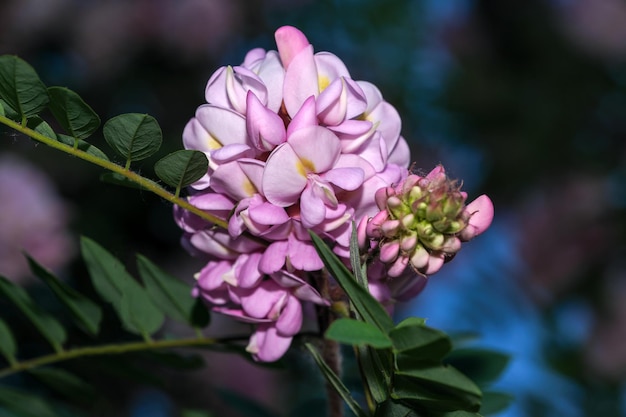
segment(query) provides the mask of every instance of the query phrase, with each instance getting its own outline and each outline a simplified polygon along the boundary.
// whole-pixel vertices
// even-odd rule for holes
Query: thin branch
[[[76,148],[65,144],[41,134],[6,117],[0,115],[0,123],[5,125],[37,141],[56,149],[84,160],[113,172],[120,174],[141,187],[186,210],[222,228],[227,229],[228,225],[226,221],[199,209],[192,205],[186,200],[171,193],[161,186],[152,180],[144,177],[124,167],[104,159],[98,157]]]
[[[39,357],[33,359],[15,363],[8,367],[0,370],[0,379],[16,373],[26,371],[42,366],[65,361],[81,357],[122,354],[131,352],[153,350],[168,348],[182,347],[207,346],[215,344],[219,342],[225,342],[225,340],[201,337],[203,338],[193,338],[169,340],[146,341],[77,348],[66,350],[48,355]]]

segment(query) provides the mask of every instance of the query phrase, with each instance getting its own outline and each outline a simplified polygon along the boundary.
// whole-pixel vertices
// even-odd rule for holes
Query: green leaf
[[[38,368],[29,370],[28,372],[49,388],[67,398],[77,404],[86,405],[93,403],[97,397],[97,393],[94,387],[77,376],[62,369],[58,368],[44,367],[46,368]]]
[[[60,417],[60,416],[49,403],[42,399],[39,395],[26,392],[12,388],[0,386],[0,405],[6,408],[9,412],[13,413],[12,416],[25,417]]]
[[[325,362],[315,347],[313,347],[310,343],[306,343],[305,345],[312,355],[314,360],[320,369],[327,381],[337,392],[341,396],[348,406],[357,417],[367,417],[367,415],[364,411],[354,399],[347,388],[340,379]]]
[[[495,381],[507,367],[510,359],[508,355],[498,352],[486,349],[472,348],[465,348],[463,349],[456,349],[450,353],[450,355],[446,357],[445,361],[461,371],[468,376],[480,386],[484,387]]]
[[[18,114],[20,118],[26,117],[27,118],[38,114],[45,108],[49,101],[48,93],[45,86],[31,65],[17,57],[9,55],[4,55],[0,57],[0,96],[9,107]]]
[[[314,232],[309,231],[310,236],[317,251],[325,266],[330,273],[337,281],[349,298],[359,316],[366,322],[376,327],[387,335],[394,328],[393,321],[382,305],[376,300],[371,295],[363,286],[356,281],[352,274],[342,262],[318,236]]]
[[[164,316],[161,310],[156,307],[149,297],[145,289],[143,288],[134,281],[131,281],[126,283],[122,291],[122,295],[120,317],[126,329],[130,331],[145,336],[150,335],[159,330],[164,321]]]
[[[134,281],[134,279],[126,270],[122,263],[116,258],[94,241],[86,237],[81,237],[81,252],[92,280],[95,289],[105,301],[111,303],[118,312],[120,311],[122,292],[127,281]]]
[[[387,400],[389,396],[389,390],[392,372],[393,362],[389,351],[378,351],[370,347],[362,346],[358,346],[357,349],[360,366],[365,382],[372,396],[377,403],[381,403]]]
[[[439,392],[445,392],[457,396],[464,397],[470,397],[479,402],[482,396],[482,392],[473,381],[453,367],[444,365],[435,365],[421,368],[406,369],[396,372],[396,375],[410,377],[418,381],[419,384],[430,388]]]
[[[4,107],[2,103],[3,103],[3,100],[0,100],[0,116],[5,116],[5,114]]]
[[[393,349],[396,354],[403,354],[407,358],[411,357],[416,359],[423,360],[439,361],[452,350],[452,345],[448,336],[444,333],[438,330],[423,325],[423,320],[416,318],[412,318],[407,322],[406,320],[401,323],[388,334],[393,342]]]
[[[62,87],[49,87],[48,92],[50,99],[49,107],[55,118],[66,132],[71,136],[78,139],[85,139],[94,133],[100,125],[100,119],[90,106],[86,104],[78,94],[69,89]]]
[[[194,327],[200,319],[203,328],[209,323],[209,316],[207,308],[202,306],[201,310],[197,311],[198,300],[191,295],[191,287],[182,281],[168,274],[142,255],[137,255],[137,265],[139,273],[148,293],[154,302],[164,311],[166,315],[176,320],[188,323]],[[204,317],[198,316],[204,312]]]
[[[21,122],[22,119],[20,115],[9,106],[5,101],[0,98],[0,105],[4,114],[1,114],[11,120]]]
[[[146,114],[129,113],[117,116],[107,121],[103,128],[103,133],[107,142],[114,150],[128,161],[135,161],[144,159],[152,155],[159,150],[162,142],[162,131],[157,121],[153,117]]]
[[[56,296],[64,305],[69,311],[74,319],[92,335],[97,335],[99,330],[99,325],[102,318],[102,312],[99,306],[68,285],[62,282],[51,273],[29,256],[27,256],[28,263],[33,274],[45,282],[48,287],[53,291]]]
[[[98,148],[91,144],[83,140],[78,140],[78,144],[77,147],[78,149],[96,157],[104,160],[109,161],[108,156],[102,151]],[[65,135],[61,134],[57,134],[56,139],[60,142],[70,146],[75,146],[75,138]]]
[[[39,117],[35,116],[28,120],[27,127],[42,135],[52,139],[57,140],[57,136],[56,134],[49,124]]]
[[[205,175],[208,168],[208,160],[203,152],[192,150],[179,150],[168,155],[157,162],[154,167],[156,175],[167,184],[178,189],[180,189],[193,183]]]
[[[404,403],[426,410],[430,413],[437,411],[449,411],[462,410],[476,412],[480,407],[480,398],[470,395],[455,395],[444,390],[441,391],[434,389],[432,385],[426,385],[421,380],[401,375],[396,375],[394,379],[394,386],[392,392],[392,398],[403,401]]]
[[[0,353],[6,358],[9,363],[13,363],[15,360],[15,355],[17,351],[15,340],[11,331],[7,324],[0,318]]]
[[[357,227],[355,222],[352,222],[352,230],[350,244],[350,258],[351,266],[353,270],[356,281],[360,283],[364,288],[368,288],[368,281],[366,272],[367,268],[366,264],[361,262],[357,236]]]
[[[514,400],[514,397],[510,394],[498,392],[484,392],[482,402],[480,410],[481,414],[485,415],[489,415],[498,413],[503,410],[509,407]]]
[[[122,263],[105,249],[89,238],[81,237],[81,250],[95,288],[104,299],[112,304],[126,329],[131,332],[145,337],[159,329],[164,319],[162,312],[153,304],[145,289],[128,273]]]
[[[368,323],[362,321],[346,318],[340,318],[331,323],[325,334],[325,338],[349,345],[368,345],[377,348],[390,348],[392,343],[388,336],[376,327]]]
[[[378,405],[375,412],[374,417],[418,417],[421,415],[409,407],[399,402],[389,399]]]
[[[9,281],[0,275],[0,293],[13,302],[27,317],[42,335],[53,347],[57,351],[61,349],[61,345],[66,341],[66,332],[59,322],[55,318],[41,310],[30,297],[26,291]]]
[[[134,189],[138,189],[140,190],[144,188],[137,183],[118,173],[114,172],[105,172],[100,175],[100,180],[106,183],[122,186]]]

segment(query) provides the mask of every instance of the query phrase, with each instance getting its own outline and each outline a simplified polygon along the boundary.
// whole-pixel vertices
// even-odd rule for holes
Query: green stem
[[[208,221],[222,228],[227,229],[228,225],[226,221],[199,209],[192,205],[186,200],[171,193],[155,182],[123,167],[107,160],[98,157],[55,140],[39,133],[4,116],[0,116],[0,123],[1,123],[37,141],[56,149],[84,160],[121,175],[145,189],[157,195],[170,202],[179,206],[203,219]]]
[[[30,370],[42,366],[65,361],[81,357],[92,356],[124,354],[125,353],[131,352],[181,347],[208,346],[218,342],[221,340],[210,338],[197,338],[182,339],[133,342],[100,346],[75,348],[44,356],[38,357],[33,359],[15,363],[8,367],[0,370],[0,379],[16,373]]]

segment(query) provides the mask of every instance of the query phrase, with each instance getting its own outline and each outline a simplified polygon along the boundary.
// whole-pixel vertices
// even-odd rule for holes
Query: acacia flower
[[[181,209],[176,209],[175,216],[184,233],[183,244],[192,254],[204,257],[208,263],[198,274],[194,294],[202,299],[215,311],[255,325],[247,350],[259,361],[272,361],[282,356],[301,327],[306,305],[328,305],[313,286],[311,275],[324,267],[310,239],[309,229],[331,242],[335,253],[348,262],[352,223],[375,215],[380,206],[379,189],[384,190],[409,178],[409,147],[401,134],[401,118],[375,86],[367,82],[354,80],[341,60],[329,52],[315,52],[305,35],[296,28],[285,26],[275,32],[277,51],[250,50],[240,65],[222,67],[211,76],[205,90],[206,103],[199,107],[182,134],[185,148],[203,151],[209,159],[209,167],[205,176],[191,186],[189,203],[228,222],[228,230],[222,230]],[[419,291],[415,281],[405,281],[398,277],[391,283],[381,279],[371,281],[371,290],[379,299],[395,297],[396,293],[414,294]],[[385,260],[393,255],[392,247],[383,249]],[[467,229],[466,235],[480,233],[479,224],[475,230]]]

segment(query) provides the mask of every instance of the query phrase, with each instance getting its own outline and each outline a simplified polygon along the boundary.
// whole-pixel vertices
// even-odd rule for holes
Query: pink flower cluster
[[[406,300],[418,294],[426,284],[426,276],[434,274],[461,249],[461,244],[484,232],[492,222],[494,210],[491,200],[485,195],[481,195],[466,206],[467,193],[461,191],[458,182],[448,178],[443,167],[439,165],[424,177],[412,173],[395,187],[380,188],[374,195],[380,211],[371,218],[366,216],[360,220],[357,232],[360,249],[374,259],[369,268],[368,275],[370,292],[383,302],[391,300]]]
[[[178,223],[185,233],[183,243],[192,253],[208,255],[208,263],[197,275],[196,294],[206,300],[217,311],[257,325],[247,348],[257,360],[272,361],[281,357],[302,325],[303,303],[329,304],[308,281],[308,272],[321,270],[323,265],[309,238],[308,229],[334,243],[335,254],[348,259],[351,222],[376,212],[375,191],[398,182],[408,175],[409,147],[400,135],[401,123],[397,110],[383,100],[379,89],[367,82],[353,80],[343,62],[336,56],[327,52],[315,53],[305,36],[294,27],[281,27],[275,34],[278,51],[250,50],[240,66],[219,68],[211,77],[206,88],[206,104],[200,106],[182,134],[185,148],[204,151],[209,159],[209,171],[193,187],[190,203],[228,221],[228,230],[221,230],[180,209],[175,212]]]
[[[289,26],[278,29],[275,35],[278,51],[250,50],[240,66],[219,68],[211,77],[206,88],[206,104],[201,105],[182,133],[185,148],[206,152],[209,162],[208,173],[193,185],[188,202],[228,222],[227,230],[218,228],[179,208],[175,210],[178,224],[184,231],[183,243],[191,253],[207,256],[207,264],[197,275],[195,295],[201,297],[216,311],[256,325],[247,349],[257,361],[274,361],[283,355],[302,326],[304,305],[326,305],[330,302],[311,283],[311,277],[324,267],[307,233],[311,230],[333,244],[333,251],[347,263],[352,224],[389,208],[383,202],[382,193],[396,193],[392,185],[414,189],[416,175],[409,176],[409,147],[400,134],[401,122],[397,111],[383,99],[379,89],[367,82],[353,80],[342,61],[329,52],[314,53],[312,46],[299,30]],[[385,258],[372,262],[370,290],[378,300],[385,302],[416,294],[424,284],[405,268],[387,268]],[[427,187],[433,205],[440,208],[444,198]],[[372,241],[371,248],[381,243],[380,258],[389,253],[387,241]],[[464,213],[464,227],[479,218]],[[463,211],[465,195],[454,204]],[[458,228],[449,232],[453,235],[467,233]],[[439,252],[430,251],[428,255],[438,259]],[[434,268],[425,268],[424,273],[434,273]],[[367,238],[376,239],[370,232]]]

